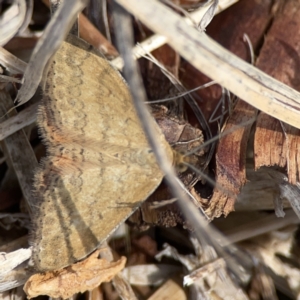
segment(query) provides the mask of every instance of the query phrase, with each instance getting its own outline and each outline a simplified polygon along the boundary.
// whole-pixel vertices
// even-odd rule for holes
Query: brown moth
[[[163,177],[147,141],[134,108],[129,90],[121,75],[104,59],[99,56],[86,44],[74,37],[68,37],[68,42],[64,42],[52,59],[45,82],[44,95],[38,114],[38,124],[43,140],[47,147],[47,155],[36,174],[34,187],[40,204],[33,217],[33,230],[30,241],[33,247],[32,265],[39,271],[55,270],[69,265],[85,257],[98,247],[158,186]],[[161,144],[166,150],[170,159],[173,160],[173,152],[160,131],[159,127],[155,124]]]

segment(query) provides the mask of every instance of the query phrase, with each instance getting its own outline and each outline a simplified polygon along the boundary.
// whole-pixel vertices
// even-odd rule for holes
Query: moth
[[[37,271],[46,271],[62,268],[86,257],[111,235],[118,225],[129,217],[134,211],[159,185],[163,177],[149,146],[134,108],[128,87],[119,73],[103,58],[87,44],[70,35],[53,57],[49,65],[45,83],[43,100],[39,108],[37,121],[42,138],[47,148],[47,155],[43,160],[36,174],[34,182],[35,194],[40,204],[34,213],[33,226],[30,242],[33,248],[32,263]],[[173,151],[166,141],[157,124],[154,124],[161,144],[166,151],[170,160],[173,160]]]

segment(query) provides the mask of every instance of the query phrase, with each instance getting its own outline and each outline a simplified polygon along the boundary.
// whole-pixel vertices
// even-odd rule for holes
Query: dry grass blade
[[[7,159],[9,158],[8,163],[14,170],[17,176],[25,199],[28,205],[29,211],[32,212],[34,208],[35,204],[32,195],[32,183],[34,175],[34,170],[38,165],[37,160],[35,156],[31,146],[23,130],[21,129],[5,139],[2,143],[2,148],[4,152]],[[12,110],[11,114],[16,114],[11,107],[12,107],[12,100],[9,95],[6,91],[2,90],[0,93],[0,98],[2,106],[1,109],[1,114],[4,115],[8,110]]]
[[[97,29],[83,13],[80,13],[78,17],[79,35],[79,36],[91,45],[103,52],[105,55],[114,57],[118,56],[118,52],[117,51],[111,43],[109,43],[103,35]],[[49,0],[43,0],[44,4],[50,7],[50,3]]]
[[[216,12],[218,5],[219,0],[213,0],[212,3],[209,2],[210,5],[208,9],[202,18],[198,26],[199,29],[203,31],[205,31],[206,28],[213,18]]]
[[[279,218],[274,215],[270,215],[268,216],[264,215],[253,220],[245,224],[241,225],[239,224],[238,228],[233,228],[224,232],[228,240],[224,240],[226,244],[222,244],[222,246],[226,246],[227,243],[235,243],[255,237],[268,232],[274,231],[292,224],[299,224],[300,220],[294,212],[294,211],[290,209],[286,211],[285,218]]]
[[[29,271],[27,267],[27,261],[26,261],[15,268],[8,273],[0,277],[0,292],[3,292],[19,286],[23,285],[26,281],[32,274],[32,271]],[[20,258],[18,254],[19,249],[22,249],[21,254],[23,256],[29,254],[30,249],[23,249],[28,246],[28,236],[24,236],[4,245],[0,247],[0,251],[5,259],[6,254],[4,252],[8,253],[10,257],[13,254],[17,254],[15,258],[13,257],[12,264],[15,264],[15,260],[20,262]]]
[[[19,113],[17,115],[13,116],[6,120],[1,123],[0,124],[0,141],[2,141],[3,140],[17,131],[29,125],[34,123],[36,120],[36,114],[39,103],[36,103],[32,105],[23,110]]]
[[[16,97],[15,102],[19,105],[26,103],[34,94],[42,78],[43,72],[50,58],[58,48],[73,24],[78,14],[87,4],[87,0],[78,0],[71,2],[65,0],[58,11],[54,15],[46,29],[43,35],[40,39],[32,54],[32,58],[29,63],[24,74],[24,82]]]
[[[26,63],[19,59],[3,48],[0,48],[0,62],[10,73],[11,74],[22,74],[25,72],[27,65]]]
[[[8,273],[23,262],[29,259],[31,255],[31,249],[18,249],[18,250],[8,253],[7,254],[3,253],[0,261],[0,278],[7,274]]]
[[[26,1],[24,0],[14,0],[11,6],[4,12],[2,14],[0,17],[0,26],[1,30],[0,37],[0,45],[4,45],[5,44],[18,32],[22,25],[25,19],[26,15]]]
[[[299,128],[300,104],[300,94],[294,90],[267,75],[251,65],[246,63],[226,50],[203,33],[188,25],[182,18],[160,3],[155,0],[144,1],[136,0],[117,0],[117,2],[142,21],[147,26],[156,32],[166,36],[170,45],[180,53],[183,57],[189,61],[199,70],[226,88],[245,101],[264,112],[295,127]]]

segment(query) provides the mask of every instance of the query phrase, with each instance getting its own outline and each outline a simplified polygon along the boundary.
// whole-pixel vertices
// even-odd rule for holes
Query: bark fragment
[[[300,19],[300,3],[296,1],[285,1],[279,10],[265,40],[264,45],[260,53],[257,64],[258,67],[271,76],[290,86],[299,91],[300,89],[299,73],[300,61],[299,53],[300,53],[299,35]],[[255,169],[265,166],[276,166],[286,167],[290,183],[295,184],[299,180],[300,162],[300,130],[279,121],[269,116],[264,113],[260,113],[257,123],[254,146],[255,156]]]
[[[234,204],[242,186],[246,183],[246,157],[247,143],[254,118],[256,114],[256,109],[252,107],[243,101],[239,101],[236,106],[233,113],[225,127],[227,131],[235,130],[221,139],[218,146],[216,156],[216,186],[212,197],[207,212],[210,217],[218,217],[222,214],[228,215],[232,211],[234,210]],[[251,118],[253,121],[245,126],[234,129],[238,124],[245,123],[245,121],[251,121]]]

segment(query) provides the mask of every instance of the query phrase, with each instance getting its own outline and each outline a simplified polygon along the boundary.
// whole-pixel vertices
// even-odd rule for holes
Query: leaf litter
[[[282,288],[282,290],[284,290],[283,285],[282,283],[279,283],[274,280],[274,276],[267,274],[263,267],[259,266],[259,268],[257,268],[257,274],[262,274],[260,275],[262,279],[263,276],[267,276],[267,278],[273,278],[276,288],[278,289]],[[280,184],[284,185],[284,182],[287,188],[289,190],[286,178],[282,177],[282,180]],[[265,290],[269,289],[269,291],[274,297],[274,293],[272,293],[272,288],[268,287],[264,287]],[[257,279],[257,278],[261,278],[258,275],[257,276],[256,275],[256,281],[260,283],[264,281],[261,279]],[[292,294],[286,290],[285,289],[286,294],[290,296]],[[241,224],[236,222],[241,222],[241,220],[235,222],[235,224]],[[20,157],[24,156],[24,153],[22,150],[22,156],[21,154]],[[195,245],[191,248],[196,249],[197,245],[196,247]],[[285,255],[287,256],[289,255],[286,251]],[[225,260],[229,258],[225,256],[224,258]],[[271,255],[275,255],[279,256],[276,253]],[[296,196],[297,194],[297,190],[295,190]],[[23,181],[24,179],[21,179],[21,183]],[[22,176],[24,175],[20,175],[21,176],[20,178],[24,177]],[[24,148],[29,147],[31,146],[27,146]],[[25,182],[24,187],[26,184]],[[291,232],[293,232],[296,230],[294,229],[295,230]],[[282,262],[278,262],[281,263],[282,265]],[[27,155],[25,156],[26,158],[27,156]],[[261,219],[264,220],[264,218]],[[153,241],[154,243],[156,242],[154,241]],[[23,148],[21,149],[24,150]],[[25,171],[24,172],[26,175]],[[26,196],[26,191],[25,194]],[[280,196],[280,191],[279,194]],[[204,202],[203,199],[202,201]],[[293,222],[295,222],[294,220]],[[270,248],[269,246],[268,248]],[[295,197],[295,194],[294,195]],[[263,217],[263,214],[262,215]],[[230,218],[230,215],[229,216]],[[177,246],[178,248],[178,245]]]

